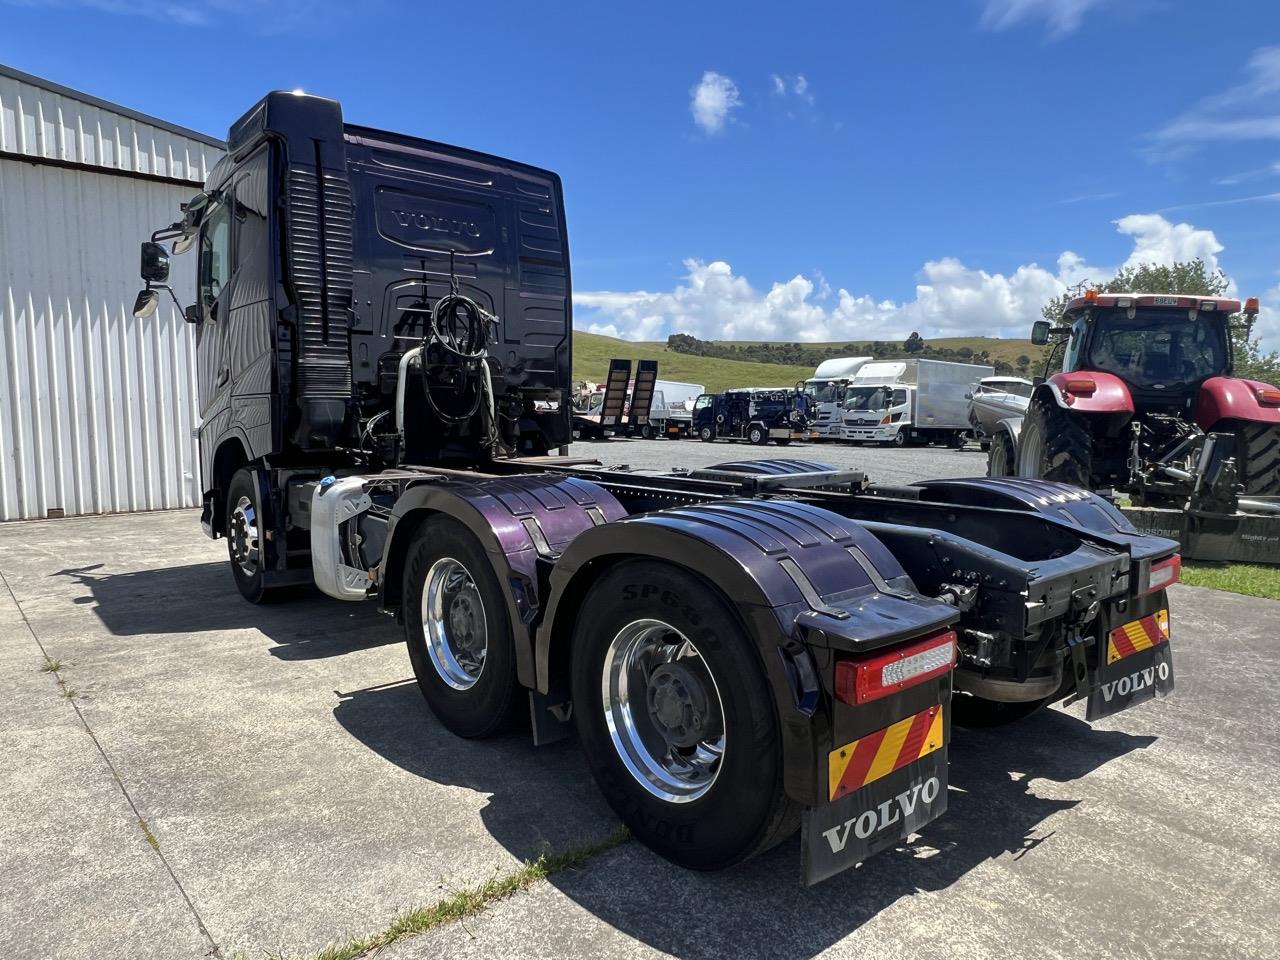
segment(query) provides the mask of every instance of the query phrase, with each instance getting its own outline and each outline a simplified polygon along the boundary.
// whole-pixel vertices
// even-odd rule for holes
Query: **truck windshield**
[[[847,392],[844,407],[847,410],[877,411],[886,409],[889,393],[884,386],[878,387],[851,387]]]
[[[838,402],[841,398],[841,385],[835,381],[811,381],[806,381],[805,392],[815,403]]]
[[[1141,311],[1131,320],[1123,309],[1103,312],[1096,320],[1089,352],[1089,367],[1115,373],[1133,385],[1141,387],[1195,382],[1223,372],[1227,364],[1227,351],[1224,324],[1219,317],[1191,320],[1184,310]]]

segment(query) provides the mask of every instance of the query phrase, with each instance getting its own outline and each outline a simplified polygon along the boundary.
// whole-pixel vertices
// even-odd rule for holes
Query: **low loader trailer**
[[[231,127],[227,153],[178,221],[144,243],[139,316],[152,314],[166,288],[170,250],[199,249],[199,301],[185,311],[198,336],[205,532],[227,541],[233,580],[246,601],[259,602],[283,586],[309,581],[337,600],[377,603],[403,625],[409,659],[424,697],[439,721],[461,737],[483,737],[525,721],[538,745],[576,733],[598,788],[636,837],[672,861],[696,869],[724,869],[801,832],[803,882],[816,883],[902,841],[945,812],[952,725],[1010,722],[1054,701],[1084,699],[1089,720],[1112,714],[1173,689],[1167,586],[1179,577],[1175,542],[1139,532],[1102,498],[1046,479],[984,478],[877,487],[861,474],[802,459],[742,460],[693,471],[631,469],[547,455],[569,439],[570,279],[560,180],[546,171],[446,145],[344,124],[338,103],[315,96],[271,93]]]

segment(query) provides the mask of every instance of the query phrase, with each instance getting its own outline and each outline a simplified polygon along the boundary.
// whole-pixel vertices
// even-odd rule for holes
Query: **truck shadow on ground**
[[[799,835],[751,862],[718,874],[702,874],[675,868],[634,841],[577,870],[554,876],[551,882],[580,906],[615,929],[683,960],[760,957],[806,960],[850,934],[903,897],[945,889],[992,858],[1036,856],[1036,848],[1054,836],[1044,821],[1081,801],[1037,795],[1065,793],[1059,786],[1036,790],[1036,783],[1070,784],[1108,762],[1150,744],[1155,738],[1095,729],[1059,711],[1043,711],[1027,720],[998,730],[956,732],[951,749],[951,782],[948,812],[913,843],[888,852],[811,890],[800,887]],[[604,837],[616,822],[597,793],[573,740],[534,750],[525,735],[467,744],[462,752],[426,747],[420,724],[435,724],[412,682],[344,694],[334,718],[357,739],[398,767],[434,782],[460,785],[491,795],[483,816],[488,832],[520,859],[535,857],[550,836],[564,835],[569,820],[584,839]]]
[[[345,603],[328,598],[313,587],[284,587],[277,601],[253,606],[239,595],[225,561],[116,573],[104,572],[101,564],[62,569],[49,576],[69,578],[87,590],[69,602],[91,607],[106,628],[114,635],[190,633],[244,629],[258,629],[275,644],[269,652],[283,660],[319,659],[403,640],[399,626],[372,603]]]

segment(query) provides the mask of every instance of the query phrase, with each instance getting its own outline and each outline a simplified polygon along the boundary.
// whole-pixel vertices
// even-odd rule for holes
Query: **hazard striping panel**
[[[829,753],[829,798],[834,800],[879,779],[944,746],[943,711],[941,705],[936,705],[842,746]]]
[[[1107,663],[1111,664],[1125,657],[1168,641],[1169,633],[1169,619],[1167,609],[1161,609],[1155,613],[1125,624],[1110,631],[1108,638]]]

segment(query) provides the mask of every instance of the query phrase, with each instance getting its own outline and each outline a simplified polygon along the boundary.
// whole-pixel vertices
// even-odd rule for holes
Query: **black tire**
[[[752,425],[748,427],[747,438],[752,445],[767,445],[769,439],[767,430],[762,425]]]
[[[228,554],[234,581],[242,597],[251,603],[258,604],[266,602],[272,597],[272,591],[266,587],[264,567],[270,562],[269,541],[262,535],[270,527],[271,517],[263,503],[255,470],[244,468],[234,474],[228,487],[225,511]]]
[[[1239,481],[1247,495],[1262,496],[1280,496],[1280,424],[1268,423],[1244,422],[1239,425],[1236,436]]]
[[[1054,701],[1053,696],[1038,700],[1019,702],[1000,702],[958,692],[953,697],[951,702],[952,718],[955,724],[968,728],[988,728],[1001,726],[1027,718]]]
[[[653,438],[653,427],[649,424],[645,424],[640,427],[639,434],[642,439],[648,440]]]
[[[1006,431],[1000,431],[988,444],[988,459],[987,476],[992,477],[1003,477],[1016,475],[1016,458],[1011,437]]]
[[[777,713],[759,656],[731,605],[695,574],[652,561],[636,560],[618,564],[589,590],[575,626],[572,677],[574,712],[586,762],[607,801],[636,837],[673,863],[698,870],[716,870],[738,863],[788,838],[799,825],[800,806],[786,796],[782,782],[782,754]],[[644,621],[660,622],[689,640],[711,679],[722,721],[723,749],[715,777],[701,794],[677,801],[660,798],[629,770],[606,722],[603,686],[609,681],[606,664],[610,650],[629,629]],[[649,710],[650,683],[637,711],[648,733],[656,731]]]
[[[888,443],[891,446],[895,448],[901,448],[905,446],[907,441],[906,430],[899,430]]]
[[[1052,400],[1038,399],[1030,405],[1021,430],[1016,473],[1022,477],[1036,477],[1089,489],[1092,469],[1092,436],[1087,422],[1082,416],[1063,409]]]
[[[403,616],[407,647],[418,685],[430,708],[444,726],[459,737],[482,738],[505,730],[514,716],[519,693],[511,625],[497,576],[481,544],[460,522],[446,516],[433,516],[420,527],[408,549],[404,573]],[[472,638],[478,621],[483,628],[486,646],[474,678],[454,676],[469,685],[462,689],[446,680],[447,666],[440,666],[440,653],[434,656],[424,628],[423,596],[434,568],[442,578],[449,559],[462,566],[470,582],[453,591],[441,590],[442,606],[450,596],[450,620],[440,628],[451,655]],[[458,639],[453,604],[461,605],[460,617],[467,625],[467,639]],[[466,673],[459,658],[456,665]]]
[[[699,438],[704,442],[714,442],[716,439],[716,434],[715,429],[708,425],[704,425],[699,430]]]
[[[951,449],[963,450],[967,443],[967,439],[963,432],[958,431],[953,433],[948,437],[947,444]]]

